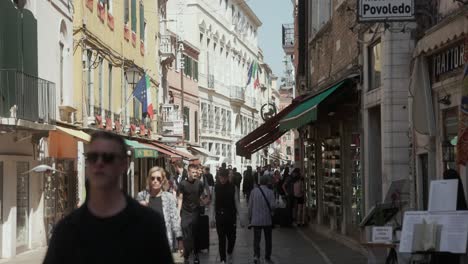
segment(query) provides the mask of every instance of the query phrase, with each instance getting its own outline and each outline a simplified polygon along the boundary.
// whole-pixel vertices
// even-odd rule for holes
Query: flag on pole
[[[468,36],[465,39],[465,47],[464,60],[465,66],[463,74],[462,91],[461,101],[460,105],[459,124],[459,128],[457,140],[457,163],[465,166],[468,162],[468,56],[467,51],[468,45]]]
[[[254,89],[255,89],[260,85],[259,76],[259,70],[257,70],[256,73],[256,78],[254,82]]]
[[[149,77],[145,74],[139,81],[136,86],[136,87],[132,93],[134,97],[142,103],[142,112],[143,114],[147,113],[152,119],[153,115],[153,106],[151,100],[151,93]]]
[[[252,77],[253,71],[253,66],[254,62],[252,61],[249,68],[248,75],[248,80],[246,85],[247,87],[250,83]]]

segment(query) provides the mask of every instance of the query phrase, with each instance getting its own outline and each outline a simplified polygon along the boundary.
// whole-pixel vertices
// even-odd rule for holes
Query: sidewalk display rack
[[[342,214],[342,184],[341,161],[341,154],[340,137],[332,137],[324,140],[322,147],[323,171],[323,202],[326,209],[325,212],[329,216],[336,218],[340,218]]]

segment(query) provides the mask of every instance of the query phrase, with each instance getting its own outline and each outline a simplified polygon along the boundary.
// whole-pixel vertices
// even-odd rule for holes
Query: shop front
[[[50,239],[53,229],[57,222],[64,218],[68,214],[83,203],[85,198],[85,192],[84,181],[85,183],[84,153],[86,145],[90,143],[90,135],[82,131],[67,127],[57,126],[55,130],[49,132],[48,149],[49,158],[44,159],[46,163],[57,171],[48,170],[42,173],[44,197],[44,223],[46,231],[47,241]]]
[[[464,69],[467,62],[468,48],[468,19],[465,13],[454,17],[449,23],[445,23],[430,31],[418,42],[413,55],[416,62],[413,66],[412,85],[411,90],[414,95],[412,102],[412,120],[415,146],[414,151],[414,160],[416,175],[416,191],[415,200],[417,208],[425,210],[428,204],[430,183],[431,180],[441,179],[444,171],[448,169],[455,169],[460,173],[466,192],[468,179],[466,167],[460,165],[459,161],[467,160],[467,149],[460,140],[459,135],[467,121],[466,114],[460,110],[465,104],[461,105],[462,97],[466,96],[464,90],[466,86],[466,73]]]
[[[129,196],[136,197],[137,193],[143,190],[147,187],[146,184],[146,179],[149,169],[155,166],[160,165],[156,162],[158,161],[159,153],[157,149],[153,145],[140,142],[133,140],[125,139],[126,144],[130,149],[128,154],[129,160],[129,168],[127,174],[123,175],[122,180],[122,188]]]
[[[357,238],[359,237],[359,230],[358,226],[362,217],[362,193],[361,158],[360,153],[361,146],[359,105],[356,87],[353,81],[348,80],[334,85],[300,104],[290,113],[280,121],[280,129],[284,130],[291,129],[298,129],[301,141],[299,148],[302,165],[306,181],[306,201],[311,222],[321,226],[326,226],[330,229]]]

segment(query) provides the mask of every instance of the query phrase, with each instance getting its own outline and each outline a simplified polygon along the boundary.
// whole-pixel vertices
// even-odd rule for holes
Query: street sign
[[[390,21],[409,21],[415,19],[415,7],[414,0],[358,0],[358,18],[359,22],[367,22]]]

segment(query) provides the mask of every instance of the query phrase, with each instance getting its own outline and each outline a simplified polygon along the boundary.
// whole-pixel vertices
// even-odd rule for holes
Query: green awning
[[[148,144],[137,142],[139,141],[129,140],[125,139],[125,143],[131,148],[133,149],[133,154],[135,158],[156,158],[158,157],[158,153],[157,149],[153,146]]]
[[[344,82],[338,84],[305,101],[301,103],[280,121],[280,131],[286,131],[292,129],[301,127],[317,119],[317,106],[335,91],[341,87],[342,87]]]

